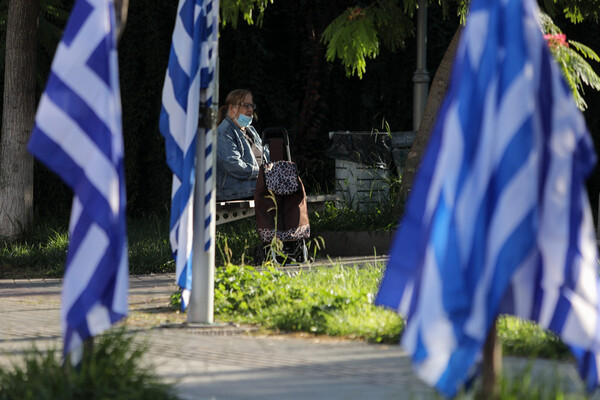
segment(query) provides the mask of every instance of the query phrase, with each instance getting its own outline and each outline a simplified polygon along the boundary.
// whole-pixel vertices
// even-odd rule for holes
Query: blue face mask
[[[250,125],[253,119],[254,118],[250,116],[250,117],[244,114],[239,114],[239,115],[236,119],[236,121],[240,127],[244,128]]]

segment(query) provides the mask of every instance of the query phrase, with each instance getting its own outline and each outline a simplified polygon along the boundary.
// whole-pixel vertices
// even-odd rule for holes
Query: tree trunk
[[[0,238],[13,239],[32,223],[33,215],[33,157],[28,153],[26,148],[34,122],[36,107],[36,83],[35,79],[36,69],[36,42],[38,23],[39,0],[9,0],[6,33],[6,48],[2,127],[0,141]]]
[[[492,400],[498,398],[496,390],[498,379],[501,375],[502,365],[502,347],[497,337],[497,331],[496,327],[497,321],[496,317],[490,328],[483,348],[482,377],[482,385],[478,393],[476,393],[476,399],[487,400]]]
[[[433,80],[422,119],[416,137],[406,161],[406,164],[403,170],[402,179],[396,203],[395,210],[396,215],[399,216],[403,213],[403,208],[411,189],[416,172],[419,167],[427,145],[429,140],[430,134],[436,119],[438,111],[445,96],[452,70],[453,63],[459,40],[462,29],[460,24],[450,43],[437,70]]]

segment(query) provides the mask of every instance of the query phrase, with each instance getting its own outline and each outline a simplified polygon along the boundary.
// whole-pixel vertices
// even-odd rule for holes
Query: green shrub
[[[17,399],[21,400],[118,399],[138,400],[147,399],[177,399],[171,386],[162,383],[148,367],[142,367],[142,356],[146,349],[145,345],[134,344],[132,336],[125,335],[123,330],[97,337],[91,352],[85,356],[79,369],[72,368],[69,363],[63,366],[57,351],[51,350],[44,352],[35,349],[26,355],[22,363],[15,362],[10,370],[0,367],[0,400]]]
[[[570,353],[568,347],[562,342],[558,336],[551,332],[543,330],[539,325],[531,321],[524,320],[511,316],[501,316],[497,322],[497,335],[502,344],[503,353],[510,355],[545,358],[552,359],[566,359],[570,357]]]
[[[387,231],[396,229],[398,225],[398,220],[394,215],[393,206],[379,207],[373,208],[366,211],[359,211],[346,204],[340,206],[333,203],[327,203],[325,210],[314,213],[311,219],[311,232],[316,233],[328,231],[359,231],[382,230]]]

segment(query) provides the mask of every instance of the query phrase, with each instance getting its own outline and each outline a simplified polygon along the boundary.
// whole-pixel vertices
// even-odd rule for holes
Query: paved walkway
[[[399,346],[370,345],[354,341],[343,341],[327,338],[301,337],[297,335],[264,336],[243,327],[224,326],[208,328],[187,326],[184,316],[168,311],[169,297],[176,289],[173,274],[134,277],[130,277],[130,300],[131,314],[128,320],[129,328],[137,331],[136,340],[149,342],[150,348],[146,356],[165,380],[176,383],[181,399],[204,399],[211,400],[236,399],[435,399],[437,394],[414,376],[407,358]],[[21,356],[34,345],[39,349],[62,347],[59,320],[61,280],[42,280],[0,280],[0,363],[6,364]],[[536,373],[549,373],[553,376],[557,370],[560,376],[578,389],[580,383],[572,365],[540,363],[536,364]],[[506,358],[504,370],[513,370],[524,361]]]

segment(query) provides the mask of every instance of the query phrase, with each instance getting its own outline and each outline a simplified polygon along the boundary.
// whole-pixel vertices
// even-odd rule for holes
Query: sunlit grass
[[[0,278],[48,277],[60,277],[63,273],[68,243],[68,236],[66,228],[62,229],[56,223],[50,223],[35,228],[20,240],[13,243],[8,243],[0,244]]]
[[[372,305],[383,265],[379,264],[359,268],[339,266],[311,271],[302,271],[289,274],[273,268],[267,268],[258,270],[252,267],[231,265],[226,268],[218,270],[215,282],[215,311],[218,318],[227,321],[255,324],[272,329],[357,338],[372,342],[397,343],[403,324],[403,320],[397,313]]]
[[[399,222],[397,217],[394,213],[394,208],[390,206],[384,207],[375,207],[366,211],[360,211],[346,204],[342,205],[331,203],[327,203],[324,210],[316,212],[311,220],[311,228],[314,232],[335,231],[374,231],[372,230],[386,231],[393,230],[397,228]]]
[[[529,356],[553,359],[564,359],[570,357],[570,353],[567,346],[561,341],[559,337],[551,332],[543,330],[539,325],[533,322],[510,316],[501,316],[497,322],[497,334],[503,345],[503,351],[507,354],[523,356]]]
[[[217,271],[215,304],[217,316],[224,320],[255,324],[272,329],[357,338],[372,342],[398,343],[405,324],[404,318],[393,312],[374,305],[373,303],[384,268],[380,262],[360,268],[336,265],[332,267],[292,273],[288,273],[272,268],[258,270],[252,267],[231,265]],[[570,357],[568,349],[557,336],[544,330],[537,324],[510,316],[500,317],[497,325],[498,337],[503,345],[503,351],[505,355],[533,356],[555,359],[565,359]]]

